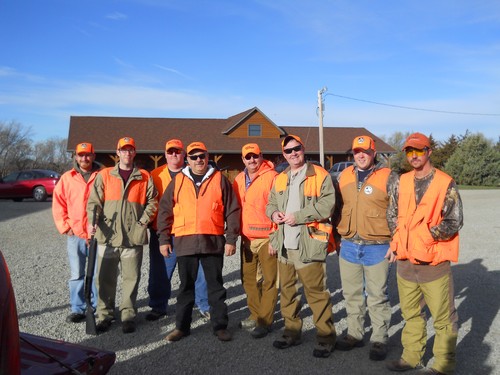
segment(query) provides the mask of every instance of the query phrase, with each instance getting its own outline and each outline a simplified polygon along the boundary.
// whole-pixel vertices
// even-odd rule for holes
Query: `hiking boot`
[[[364,344],[362,340],[359,340],[348,334],[339,340],[337,340],[335,348],[338,350],[343,351],[349,351],[357,347],[362,347]]]
[[[278,349],[286,349],[300,344],[302,340],[298,339],[293,339],[292,337],[283,335],[280,339],[278,339],[273,342],[273,346]]]
[[[169,342],[176,342],[189,335],[189,333],[187,333],[178,329],[175,329],[167,335],[165,339]]]
[[[210,320],[211,316],[209,311],[205,311],[199,310],[199,315],[203,320],[208,321]]]
[[[330,356],[330,355],[333,351],[335,347],[334,345],[326,343],[317,343],[314,348],[313,352],[313,356],[317,358],[326,358]]]
[[[151,310],[145,317],[146,320],[149,321],[156,321],[163,317],[167,315],[167,313],[165,312],[160,311],[156,310]]]
[[[374,342],[371,347],[369,353],[369,358],[372,360],[376,361],[380,361],[385,360],[388,350],[387,344],[382,343],[378,342]]]
[[[131,333],[135,332],[136,328],[136,326],[135,321],[132,320],[122,321],[122,332],[125,334]]]
[[[82,313],[75,313],[73,312],[66,317],[66,322],[71,323],[77,323],[82,322],[86,319],[86,315]]]
[[[107,318],[98,323],[96,326],[97,333],[98,332],[103,333],[109,330],[112,324],[113,319]]]
[[[401,358],[397,360],[388,361],[386,364],[386,368],[391,371],[400,372],[402,372],[415,369],[420,369],[423,367],[419,365],[415,366],[411,365],[403,359]]]
[[[257,339],[265,337],[270,332],[270,328],[265,326],[256,326],[250,333],[250,334],[253,338]]]
[[[226,329],[222,329],[215,331],[214,334],[219,340],[225,342],[230,341],[232,340],[232,336],[230,332]]]
[[[257,324],[257,323],[255,320],[248,318],[239,322],[239,328],[251,331],[256,328]]]

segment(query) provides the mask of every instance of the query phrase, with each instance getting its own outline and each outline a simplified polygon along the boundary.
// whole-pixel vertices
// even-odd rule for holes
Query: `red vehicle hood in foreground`
[[[25,333],[21,333],[21,374],[31,375],[40,374],[73,374],[77,373],[88,374],[106,374],[115,362],[115,353],[96,349],[62,341],[33,335]]]
[[[3,255],[0,250],[0,374],[16,375],[21,374],[42,374],[46,375],[65,374],[91,374],[95,375],[106,374],[114,363],[116,356],[114,352],[101,350],[80,345],[19,332],[16,304],[9,271]]]

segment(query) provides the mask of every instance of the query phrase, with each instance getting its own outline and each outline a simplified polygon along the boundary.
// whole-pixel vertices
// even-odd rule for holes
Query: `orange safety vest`
[[[277,227],[265,214],[269,193],[273,184],[277,172],[270,167],[263,169],[253,181],[247,191],[245,183],[245,173],[241,172],[235,179],[233,186],[242,208],[242,223],[241,230],[243,235],[250,239],[267,238],[272,231]],[[260,169],[268,165],[262,164]]]
[[[314,176],[306,176],[303,193],[305,202],[309,202],[318,198],[321,194],[321,190],[322,184],[325,178],[331,178],[327,171],[313,164],[315,172]],[[323,242],[328,242],[328,253],[333,253],[336,249],[336,245],[333,234],[333,228],[330,222],[312,222],[305,224],[310,228],[309,232],[312,237]],[[288,185],[288,173],[281,173],[276,177],[275,186],[275,191],[278,193],[285,191]]]
[[[167,164],[159,167],[155,169],[150,173],[153,179],[154,184],[158,192],[158,203],[163,195],[165,190],[171,181],[172,180]],[[151,224],[154,229],[157,230],[157,214],[156,214]],[[181,173],[183,172],[178,172]]]
[[[122,179],[110,175],[111,171],[113,171],[115,167],[109,167],[102,170],[101,172],[104,188],[103,201],[119,201],[123,199],[124,184]],[[142,176],[142,180],[130,179],[127,182],[127,190],[126,199],[128,202],[135,203],[142,205],[146,204],[147,190],[147,182],[150,176],[147,171],[140,169],[140,172]]]
[[[219,171],[215,171],[207,180],[203,181],[197,194],[193,181],[183,173],[177,174],[174,181],[173,212],[174,220],[172,230],[176,237],[199,234],[214,235],[224,235],[224,207],[222,199],[222,191],[221,184],[222,176]]]
[[[430,228],[438,225],[442,220],[442,209],[448,188],[452,178],[436,168],[434,177],[417,207],[416,202],[414,180],[415,171],[403,174],[400,179],[400,184],[398,204],[398,224],[390,247],[397,253],[397,260],[409,260],[415,264],[428,263],[433,266],[446,261],[458,262],[459,249],[459,236],[458,232],[450,240],[436,241],[431,235]]]

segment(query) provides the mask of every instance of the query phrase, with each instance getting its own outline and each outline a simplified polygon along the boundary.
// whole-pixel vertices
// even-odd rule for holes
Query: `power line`
[[[346,99],[374,104],[386,106],[399,108],[413,110],[432,112],[451,114],[463,115],[484,116],[500,116],[500,114],[490,113],[483,113],[463,112],[447,111],[441,110],[437,110],[421,108],[404,106],[397,105],[378,102],[367,100],[350,97],[331,93],[327,93],[325,96],[329,95]]]

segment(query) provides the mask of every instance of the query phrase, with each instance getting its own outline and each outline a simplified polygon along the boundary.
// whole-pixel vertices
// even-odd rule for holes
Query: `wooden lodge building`
[[[207,146],[211,160],[214,160],[221,169],[231,171],[242,170],[241,149],[244,144],[252,142],[258,143],[265,158],[277,164],[284,160],[281,149],[281,139],[290,133],[300,136],[305,145],[306,158],[319,161],[319,134],[318,127],[304,126],[278,126],[261,111],[255,107],[225,119],[165,118],[110,117],[88,116],[71,116],[68,140],[68,152],[74,152],[77,144],[83,142],[89,142],[93,144],[96,155],[96,160],[106,166],[112,166],[117,162],[116,148],[117,142],[121,137],[128,136],[135,139],[137,148],[136,163],[140,167],[151,170],[165,163],[164,148],[167,140],[178,137],[186,146],[193,141],[202,141]],[[367,135],[375,139],[378,156],[389,156],[397,151],[363,127],[323,127],[325,168],[329,169],[334,163],[352,159],[350,151],[353,138],[359,135]]]

